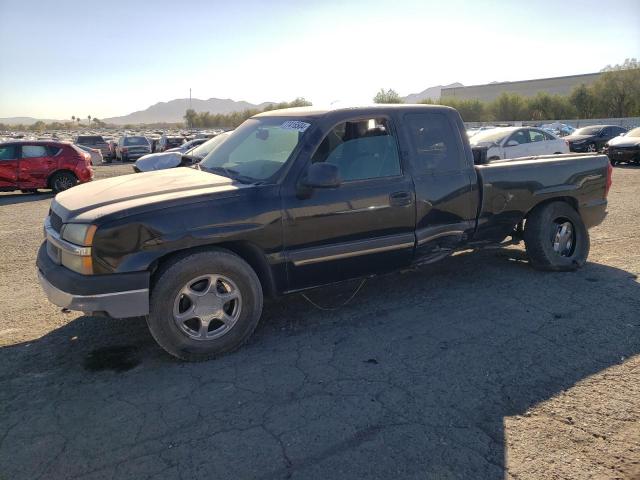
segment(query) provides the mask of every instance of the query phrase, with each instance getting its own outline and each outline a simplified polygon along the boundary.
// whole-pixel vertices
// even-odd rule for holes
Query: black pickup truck
[[[76,187],[55,196],[45,223],[45,240],[36,259],[41,284],[52,303],[70,309],[118,317],[146,316],[151,333],[164,350],[181,359],[201,360],[228,352],[242,344],[253,333],[261,315],[264,295],[274,297],[315,287],[432,262],[459,250],[524,240],[531,265],[546,270],[572,270],[584,264],[589,252],[588,228],[604,220],[612,166],[605,155],[559,155],[488,163],[472,152],[459,114],[449,107],[406,105],[323,110],[310,107],[267,112],[250,118],[195,168],[182,168],[111,178]]]

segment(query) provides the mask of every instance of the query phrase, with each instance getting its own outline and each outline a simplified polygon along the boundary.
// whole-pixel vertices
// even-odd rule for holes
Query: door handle
[[[403,191],[391,193],[389,197],[391,206],[404,206],[412,204],[412,197],[411,192]]]

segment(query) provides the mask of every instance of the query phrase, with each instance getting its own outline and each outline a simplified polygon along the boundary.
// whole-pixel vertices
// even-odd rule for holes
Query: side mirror
[[[341,181],[337,166],[335,165],[322,162],[323,163],[314,163],[310,165],[305,176],[302,181],[302,186],[310,188],[334,188],[340,186]]]
[[[521,145],[515,140],[509,140],[506,144],[505,146],[509,147]]]

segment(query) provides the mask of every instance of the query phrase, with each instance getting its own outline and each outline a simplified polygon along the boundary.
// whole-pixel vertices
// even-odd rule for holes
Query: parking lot
[[[640,478],[640,228],[640,167],[615,167],[607,220],[591,232],[591,252],[587,266],[574,273],[542,273],[529,267],[522,247],[461,253],[429,267],[369,280],[350,304],[333,311],[319,310],[297,295],[266,304],[262,322],[248,344],[235,353],[207,363],[181,363],[168,356],[153,341],[142,318],[114,320],[63,312],[48,302],[38,286],[34,263],[51,194],[0,193],[0,480],[10,479],[279,478],[405,478],[438,479]],[[357,282],[310,292],[309,297],[322,306],[336,305],[350,296]],[[132,172],[130,164],[96,167],[98,178]]]

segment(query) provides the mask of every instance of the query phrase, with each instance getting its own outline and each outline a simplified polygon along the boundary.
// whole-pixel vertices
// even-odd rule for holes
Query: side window
[[[407,114],[404,118],[412,146],[412,157],[416,175],[460,170],[464,164],[456,130],[452,127],[446,116],[440,113],[421,113],[417,114]]]
[[[518,130],[510,137],[509,141],[514,140],[519,144],[523,144],[530,143],[530,139],[528,134],[527,131],[522,130]]]
[[[533,130],[528,130],[531,143],[532,142],[538,142],[546,140],[544,135],[541,131]]]
[[[8,145],[4,146],[0,146],[0,161],[5,160],[13,160],[17,158],[17,149],[15,145]]]
[[[54,156],[58,155],[61,151],[62,149],[59,147],[50,145],[46,147],[48,152],[48,156]]]
[[[396,140],[391,131],[388,120],[384,118],[369,119],[350,121],[339,124],[328,133],[318,147],[312,158],[312,163],[324,162],[336,165],[343,181],[362,180],[401,175],[400,163]]]
[[[48,156],[48,153],[46,147],[42,145],[22,145],[22,158],[33,158],[44,157]]]
[[[556,140],[556,138],[554,136],[547,132],[542,132],[546,140]]]

